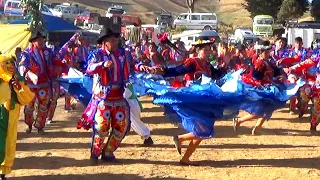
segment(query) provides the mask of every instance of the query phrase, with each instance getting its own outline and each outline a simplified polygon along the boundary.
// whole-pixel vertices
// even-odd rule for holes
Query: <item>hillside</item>
[[[181,13],[189,11],[185,4],[185,0],[120,0],[75,0],[71,1],[55,0],[48,0],[45,2],[73,2],[86,7],[91,10],[97,11],[103,15],[109,6],[115,5],[119,5],[123,6],[126,10],[128,14],[132,14],[140,16],[140,17],[144,23],[154,23],[155,17],[156,19],[156,14],[162,11],[168,11],[176,15]],[[243,8],[242,4],[245,0],[221,0],[220,2],[217,0],[201,0],[196,6],[196,12],[213,12],[217,13],[219,21],[236,27],[248,27],[252,25],[252,20],[249,16],[249,13]],[[303,19],[310,19],[310,13],[306,13]]]
[[[54,0],[48,0],[45,2],[73,2],[86,7],[91,10],[99,11],[102,15],[107,8],[113,5],[119,5],[123,6],[126,10],[128,14],[134,14],[140,16],[144,23],[153,23],[157,13],[164,11],[168,11],[176,15],[181,13],[189,11],[185,5],[185,0],[120,0],[76,0],[72,1]],[[243,26],[247,26],[251,24],[251,20],[249,17],[249,13],[241,6],[242,0],[229,0],[227,1],[223,0],[220,2],[217,0],[202,0],[196,6],[196,12],[214,12],[218,14],[219,20],[225,23],[230,24],[235,24]]]

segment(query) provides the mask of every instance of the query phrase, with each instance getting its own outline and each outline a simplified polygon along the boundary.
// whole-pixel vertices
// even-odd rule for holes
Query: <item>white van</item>
[[[21,1],[19,0],[9,0],[5,3],[4,10],[4,14],[15,15],[23,15],[23,9],[21,7]]]
[[[218,22],[217,17],[215,13],[182,13],[174,20],[173,25],[174,27],[181,26],[186,26],[186,29],[199,30],[204,30],[202,29],[208,30],[217,29]]]
[[[188,51],[192,46],[192,44],[197,42],[200,39],[205,37],[205,39],[209,39],[214,38],[216,43],[220,43],[221,41],[221,39],[218,33],[214,30],[187,30],[189,31],[184,31],[184,32],[180,34],[174,35],[172,37],[173,42],[178,41],[176,40],[180,39],[180,41],[184,42],[185,46],[185,47]],[[200,36],[199,38],[200,34],[206,34],[200,38]]]

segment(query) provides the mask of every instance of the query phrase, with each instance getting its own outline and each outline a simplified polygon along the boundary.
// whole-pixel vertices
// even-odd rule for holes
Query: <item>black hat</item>
[[[272,46],[270,45],[270,41],[260,40],[258,41],[257,41],[256,45],[254,47],[255,50],[268,50],[272,49]]]
[[[31,43],[36,39],[40,37],[46,38],[46,36],[44,36],[41,32],[37,31],[34,32],[33,31],[30,38],[29,39],[30,44]]]
[[[245,50],[246,48],[247,47],[243,44],[237,44],[235,45],[236,49],[241,50]]]
[[[102,43],[104,40],[105,39],[112,36],[116,37],[116,38],[120,36],[120,33],[113,32],[111,29],[107,28],[104,33],[102,32],[101,34],[105,34],[101,36],[97,39],[97,44],[102,44]]]
[[[68,48],[76,48],[77,46],[77,44],[73,42],[71,42],[70,44],[69,42]]]

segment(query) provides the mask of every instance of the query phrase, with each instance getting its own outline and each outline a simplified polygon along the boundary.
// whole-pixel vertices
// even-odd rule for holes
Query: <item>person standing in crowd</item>
[[[141,42],[141,52],[144,53],[148,53],[149,47],[149,45],[146,39],[147,38],[143,38]]]
[[[284,38],[277,38],[275,42],[275,48],[270,52],[270,56],[276,61],[281,60],[279,59],[285,58],[289,56],[289,53],[287,49],[286,48],[286,39]]]
[[[75,40],[75,45],[74,52],[75,56],[74,63],[74,67],[78,70],[82,72],[85,72],[86,59],[87,59],[89,51],[89,48],[84,38],[80,33]]]
[[[297,62],[301,62],[305,60],[307,56],[307,52],[305,48],[303,48],[303,42],[301,37],[296,37],[295,40],[294,48],[289,52],[289,57],[296,59],[297,59]],[[290,114],[295,114],[297,103],[298,97],[296,96],[292,96],[290,100],[289,111]],[[296,81],[298,79],[295,77],[293,77],[294,80],[292,81]]]
[[[24,79],[20,76],[16,70],[14,58],[9,56],[2,56],[1,54],[0,59],[0,114],[1,112],[0,121],[0,180],[6,180],[6,175],[10,173],[14,161],[16,150],[17,134],[19,118],[20,110],[21,106],[25,105],[29,103],[34,99],[34,95],[29,88],[25,83]]]
[[[129,82],[130,66],[128,55],[124,49],[119,49],[118,46],[117,39],[120,35],[120,33],[116,33],[109,29],[107,29],[105,34],[98,39],[97,43],[103,46],[93,54],[89,56],[89,62],[87,70],[88,74],[93,75],[98,78],[93,88],[93,96],[78,124],[78,128],[82,127],[86,129],[92,126],[93,130],[91,150],[91,155],[90,159],[92,164],[97,164],[99,156],[105,161],[111,161],[115,159],[114,153],[130,128],[130,108],[127,102],[123,96],[125,85]],[[106,137],[108,137],[107,142],[104,142]]]
[[[153,41],[151,44],[150,42],[149,48],[149,52],[148,50],[149,54],[148,53],[149,57],[149,61],[150,59],[151,61],[152,66],[160,66],[165,65],[165,62],[163,58],[159,52],[157,51],[157,47],[155,43]]]
[[[15,51],[16,63],[16,68],[18,66],[21,60],[21,57],[22,51],[21,47],[17,47]]]

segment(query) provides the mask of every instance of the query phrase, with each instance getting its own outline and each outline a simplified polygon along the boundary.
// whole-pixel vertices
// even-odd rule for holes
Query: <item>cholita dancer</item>
[[[222,77],[224,75],[223,71],[214,69],[209,62],[209,58],[211,54],[211,47],[210,45],[214,43],[214,41],[206,40],[196,42],[198,43],[193,45],[198,49],[198,57],[192,58],[187,59],[183,64],[173,68],[158,68],[140,67],[140,69],[145,69],[147,72],[155,74],[160,74],[166,77],[173,77],[183,75],[185,75],[185,85],[189,85],[194,80],[198,78],[203,74],[213,78],[214,79]],[[197,118],[195,119],[191,118],[197,116],[196,114],[188,114],[190,115],[188,119],[178,118],[182,121],[177,124],[181,124],[183,128],[189,132],[188,133],[173,137],[173,140],[179,154],[182,154],[181,147],[182,143],[189,140],[189,145],[185,153],[181,159],[180,162],[181,165],[198,165],[191,161],[190,162],[190,157],[199,145],[203,139],[212,137],[214,132],[214,119],[207,122],[203,122],[203,120]],[[172,111],[172,107],[166,106],[166,109]],[[179,121],[178,119],[175,120]]]
[[[185,141],[190,141],[189,145],[184,155],[180,160],[180,165],[198,165],[189,159],[203,139],[214,137],[214,125],[216,120],[225,119],[236,116],[245,104],[252,104],[256,105],[258,100],[272,101],[276,101],[271,108],[274,110],[280,106],[282,107],[289,98],[297,92],[301,84],[291,84],[282,88],[278,88],[274,86],[262,89],[257,88],[251,84],[255,82],[248,74],[242,74],[243,70],[240,70],[233,73],[228,73],[222,78],[225,67],[220,67],[216,69],[208,63],[210,55],[210,46],[211,42],[202,41],[202,44],[197,44],[198,52],[198,58],[187,59],[184,64],[173,68],[158,68],[140,67],[140,69],[145,69],[147,72],[161,74],[165,76],[170,76],[179,75],[186,73],[195,80],[190,82],[188,87],[173,87],[161,84],[161,82],[157,82],[141,78],[136,80],[139,85],[146,88],[146,93],[150,93],[154,94],[153,104],[164,105],[165,113],[169,118],[170,121],[182,127],[189,133],[173,137],[174,143],[179,154],[182,154],[181,144]],[[281,71],[274,72],[269,70],[269,66],[264,66],[261,71],[254,72],[254,75],[262,79],[273,77],[276,73],[280,73]],[[267,64],[264,59],[260,59],[258,64]],[[201,79],[199,83],[197,73],[202,74]],[[263,42],[260,46],[266,43],[269,47],[269,42]],[[246,81],[246,75],[249,76]]]
[[[255,47],[256,53],[257,51],[257,56],[252,60],[253,64],[253,68],[250,73],[242,75],[242,81],[246,84],[252,85],[256,87],[267,86],[277,84],[283,84],[287,77],[284,71],[276,66],[276,62],[270,57],[270,53],[271,47],[269,41],[260,41]],[[241,124],[247,121],[252,121],[250,120],[258,119],[258,120],[255,126],[252,130],[252,135],[255,135],[262,126],[265,120],[267,120],[271,118],[273,112],[283,106],[284,106],[285,102],[281,101],[262,99],[248,103],[244,103],[241,105],[241,109],[249,113],[241,118],[234,118],[233,120],[234,126],[234,130],[237,131]]]

